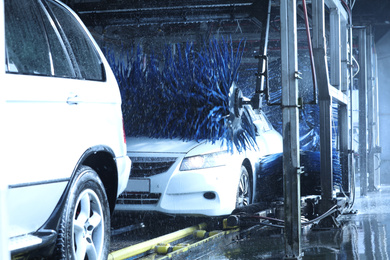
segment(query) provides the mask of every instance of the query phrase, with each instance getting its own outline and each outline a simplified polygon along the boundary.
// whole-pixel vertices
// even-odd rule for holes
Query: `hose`
[[[307,221],[301,222],[301,225],[304,226],[308,225],[313,224],[329,216],[337,211],[339,206],[337,205],[335,205],[330,208],[330,209],[320,216],[314,219]],[[266,220],[278,222],[284,224],[285,222],[284,220],[260,216],[252,215],[254,216],[245,216],[245,218],[252,219],[264,219]],[[257,224],[274,227],[279,228],[284,228],[284,225],[277,225],[264,222],[259,222],[261,223],[256,222],[256,224]]]
[[[344,0],[341,0],[342,5],[344,6],[347,11],[348,12],[350,25],[352,25],[352,13],[350,8],[346,3]]]
[[[355,74],[352,76],[354,77],[358,74],[360,70],[360,66],[358,62],[357,61],[353,55],[352,57],[353,61],[355,62],[357,66],[357,70]]]
[[[320,216],[314,219],[309,221],[301,222],[301,225],[305,226],[311,224],[313,224],[329,216],[338,210],[338,205],[335,205],[332,207],[326,212]]]
[[[306,5],[306,0],[302,0],[302,5],[304,13],[305,23],[307,38],[309,50],[310,60],[312,72],[313,88],[313,99],[312,103],[316,104],[317,102],[316,94],[317,90],[316,72],[315,68],[314,59],[313,50],[311,42],[311,38],[309,25],[308,16]]]
[[[284,227],[284,225],[278,225],[265,222],[253,222],[253,224],[268,226],[270,227],[281,228],[283,229]],[[247,222],[250,223],[252,222]]]
[[[277,222],[284,223],[284,220],[277,219],[268,217],[261,216],[257,216],[256,215],[252,216],[249,216],[249,218],[263,219],[266,220]]]

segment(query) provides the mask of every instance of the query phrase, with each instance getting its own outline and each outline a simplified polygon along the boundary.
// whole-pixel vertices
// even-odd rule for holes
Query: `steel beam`
[[[348,16],[346,11],[339,1],[325,0],[312,0],[313,20],[313,37],[314,55],[316,67],[320,112],[320,139],[321,167],[320,171],[321,179],[321,213],[325,212],[334,205],[333,161],[332,156],[333,151],[332,146],[332,102],[338,103],[338,116],[339,120],[338,125],[337,148],[340,152],[340,157],[342,180],[342,189],[348,194],[351,189],[350,184],[351,176],[350,172],[351,160],[349,152],[352,142],[349,131],[349,110],[350,98],[347,91],[350,89],[352,80],[352,72],[348,66],[351,64],[352,56],[348,56],[349,51],[348,46],[351,46],[352,38],[349,40]],[[330,74],[328,71],[328,59],[326,42],[325,23],[325,6],[329,8],[329,42]],[[325,225],[333,225],[333,223],[324,221]]]
[[[297,39],[296,0],[281,0],[280,5],[281,29],[281,58],[282,80],[282,101],[283,123],[283,176],[284,198],[285,226],[284,237],[285,235],[285,259],[301,259],[301,216],[300,193],[300,184],[299,129],[298,94],[298,85],[297,78],[298,74],[297,55]]]
[[[339,10],[340,14],[340,15],[344,20],[348,20],[348,14],[347,12],[342,5],[341,1],[339,0],[325,0],[325,3],[327,7],[331,9],[335,9]]]
[[[367,62],[366,66],[367,70],[367,127],[368,125],[367,133],[368,147],[367,162],[368,184],[368,191],[375,191],[374,178],[374,152],[373,147],[374,149],[373,140],[374,117],[373,112],[374,112],[373,91],[373,79],[374,81],[373,72],[373,68],[372,64],[373,60],[372,53],[373,42],[372,35],[372,27],[368,26],[366,30],[367,35],[366,36],[367,51],[366,52]]]
[[[376,163],[375,155],[378,151],[379,144],[378,139],[378,118],[377,102],[378,98],[376,75],[376,57],[374,45],[375,45],[373,31],[370,25],[367,29],[367,33],[366,37],[367,43],[367,87],[367,124],[368,128],[367,130],[368,148],[367,161],[368,183],[368,191],[377,191],[376,185],[380,185],[379,180],[380,177],[377,170],[378,165]]]
[[[330,80],[330,84],[336,88],[340,90],[341,84],[341,48],[340,19],[339,10],[336,8],[331,8],[330,11],[330,62],[330,69],[331,71],[330,76],[331,76]]]
[[[349,99],[347,95],[345,93],[338,89],[330,85],[328,86],[330,94],[330,95],[334,100],[340,104],[347,105],[349,103]]]
[[[344,93],[348,95],[348,90],[350,90],[352,86],[351,81],[352,83],[351,79],[352,75],[350,69],[352,68],[351,63],[352,65],[352,56],[349,56],[349,54],[352,49],[352,37],[350,38],[351,25],[348,24],[346,20],[342,20],[340,23],[341,28],[340,32],[341,54],[341,88],[340,90]]]
[[[349,111],[350,115],[349,128],[349,150],[352,152],[348,154],[349,168],[348,170],[350,175],[351,184],[351,195],[355,196],[355,171],[356,173],[355,164],[355,157],[354,159],[355,154],[353,142],[354,134],[353,132],[354,128],[354,123],[356,120],[353,111],[354,104],[353,101],[354,100],[353,95],[354,74],[353,71],[353,31],[351,23],[348,29],[348,34],[347,38],[349,41],[347,52],[348,62],[348,67],[347,65],[348,70],[345,70],[346,74],[348,71],[350,81],[348,83],[350,87],[349,90]]]
[[[359,43],[359,64],[360,68],[359,75],[359,149],[360,171],[360,196],[367,196],[367,65],[367,51],[366,30],[367,29],[363,28],[358,29]]]
[[[340,19],[340,69],[341,67],[340,76],[340,90],[347,98],[347,104],[340,103],[339,119],[340,149],[340,159],[342,174],[342,188],[346,195],[351,196],[351,190],[355,188],[351,186],[353,176],[352,167],[352,157],[350,152],[352,145],[352,132],[349,131],[352,129],[352,121],[350,121],[352,114],[351,105],[352,93],[347,91],[352,89],[353,76],[349,64],[352,64],[352,56],[349,56],[350,50],[352,50],[352,37],[350,37],[351,27],[347,20]]]
[[[379,102],[378,81],[378,67],[377,56],[376,52],[374,52],[373,57],[373,63],[375,68],[374,73],[375,80],[374,81],[374,86],[373,93],[374,101],[373,99],[374,105],[374,126],[373,124],[374,129],[374,133],[373,140],[375,153],[374,159],[375,181],[374,183],[376,187],[379,187],[381,183],[380,178],[380,165],[381,157],[380,135],[379,126],[380,128],[379,121]]]
[[[98,3],[74,3],[71,8],[76,11],[80,17],[87,26],[135,26],[150,25],[173,24],[183,24],[214,21],[227,21],[247,19],[252,19],[251,12],[261,13],[261,9],[256,11],[254,6],[261,1],[241,1],[234,3],[226,3],[226,1],[216,0],[212,1],[134,1],[121,1],[121,4],[116,1],[109,1],[106,3],[96,4]]]

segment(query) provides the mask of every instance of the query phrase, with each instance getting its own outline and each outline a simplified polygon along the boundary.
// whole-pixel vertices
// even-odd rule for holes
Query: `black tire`
[[[103,184],[97,174],[92,168],[86,166],[82,166],[77,170],[76,177],[71,185],[70,191],[66,203],[65,208],[62,214],[58,233],[57,248],[57,258],[62,259],[73,259],[77,260],[84,259],[92,260],[99,259],[107,260],[110,242],[110,214],[109,205]]]
[[[241,170],[239,182],[237,190],[236,203],[236,208],[247,206],[251,204],[252,202],[252,189],[250,177],[248,172],[245,166],[241,166]]]

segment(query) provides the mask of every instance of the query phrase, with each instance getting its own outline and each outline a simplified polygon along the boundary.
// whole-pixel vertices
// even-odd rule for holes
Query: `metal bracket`
[[[302,73],[300,71],[296,71],[294,74],[295,78],[300,79],[302,79],[302,75],[301,77]]]

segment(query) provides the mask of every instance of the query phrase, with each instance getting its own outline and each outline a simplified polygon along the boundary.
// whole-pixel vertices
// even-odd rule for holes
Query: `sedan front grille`
[[[118,198],[117,200],[117,204],[127,204],[140,205],[144,204],[148,205],[157,204],[161,196],[161,193],[137,193],[123,192]]]
[[[176,162],[177,158],[175,157],[131,157],[132,163],[132,167],[130,176],[133,178],[134,177],[140,177],[144,178],[163,173],[169,170],[170,167]]]

